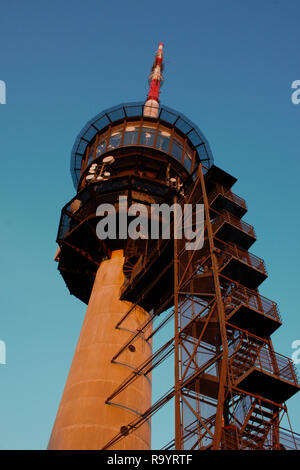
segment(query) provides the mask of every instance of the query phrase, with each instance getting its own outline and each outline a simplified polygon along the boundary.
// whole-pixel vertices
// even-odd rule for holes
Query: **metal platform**
[[[233,384],[237,386],[241,389],[251,393],[254,393],[268,399],[278,403],[284,402],[290,398],[299,391],[300,387],[294,381],[290,381],[255,367],[253,367],[246,372]]]
[[[262,296],[256,291],[249,290],[242,286],[234,284],[224,301],[224,306],[226,318],[226,321],[237,327],[248,331],[262,338],[267,338],[280,327],[282,323],[276,303]]]
[[[231,368],[235,386],[241,389],[277,403],[283,403],[299,391],[298,378],[297,374],[291,359],[268,349],[267,346],[259,346],[259,341],[251,342],[248,336],[237,351],[231,358]]]
[[[262,259],[246,251],[242,250],[235,246],[231,245],[223,245],[222,249],[218,248],[217,254],[220,274],[241,284],[250,289],[255,289],[267,278],[267,274],[264,262]]]
[[[274,333],[282,324],[280,321],[270,316],[264,314],[259,311],[244,304],[240,304],[237,308],[230,313],[226,318],[229,323],[233,325],[248,331],[254,333],[263,338],[267,337]]]
[[[214,234],[217,238],[229,243],[233,243],[244,249],[249,249],[252,244],[256,241],[256,237],[255,232],[252,226],[227,212],[223,211],[213,222],[213,228]]]
[[[236,178],[215,165],[212,165],[208,170],[205,175],[205,182],[207,193],[209,194],[212,189],[215,188],[216,184],[223,186],[227,190],[231,188],[237,180]]]
[[[247,206],[245,200],[235,194],[229,189],[227,189],[217,183],[208,196],[209,204],[210,202],[210,207],[218,212],[222,212],[222,210],[226,210],[235,216],[241,218],[244,216],[247,211]]]

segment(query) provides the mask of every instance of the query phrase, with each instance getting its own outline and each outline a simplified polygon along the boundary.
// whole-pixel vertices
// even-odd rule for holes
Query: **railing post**
[[[263,305],[261,299],[261,297],[259,293],[258,292],[256,296],[258,307],[258,309],[260,309],[262,313],[266,313],[264,311]]]
[[[268,344],[268,347],[271,361],[273,368],[273,373],[279,376],[280,378],[280,374],[276,358],[276,355],[272,345],[270,341]]]
[[[295,384],[298,384],[297,376],[295,370],[294,366],[292,361],[288,358],[288,362],[291,370],[293,380]]]

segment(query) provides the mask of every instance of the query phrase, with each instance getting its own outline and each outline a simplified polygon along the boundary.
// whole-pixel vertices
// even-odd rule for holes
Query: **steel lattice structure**
[[[174,315],[175,332],[173,337],[130,375],[125,383],[108,398],[108,403],[142,374],[147,374],[173,352],[175,357],[174,387],[141,416],[127,425],[125,434],[121,432],[108,442],[104,449],[109,448],[129,433],[135,431],[155,412],[175,396],[175,438],[165,449],[270,449],[299,448],[299,436],[291,431],[281,428],[280,424],[287,411],[285,401],[299,390],[297,374],[291,359],[274,352],[270,335],[282,324],[277,305],[259,294],[257,287],[267,276],[264,262],[246,250],[255,240],[254,229],[238,218],[246,212],[246,205],[244,200],[232,193],[231,186],[236,179],[214,166],[206,172],[200,166],[196,183],[181,203],[204,204],[206,217],[204,248],[188,252],[185,248],[186,239],[174,240],[174,290],[164,304],[154,308],[154,315],[158,315],[164,307],[174,301],[174,308],[165,321]],[[123,347],[128,347],[141,332],[147,332],[150,321]],[[160,276],[154,281],[160,283]],[[119,351],[114,360],[123,352]],[[157,256],[154,249],[152,256]]]

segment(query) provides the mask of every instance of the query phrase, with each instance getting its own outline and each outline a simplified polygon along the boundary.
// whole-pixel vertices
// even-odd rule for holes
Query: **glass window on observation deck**
[[[101,155],[101,154],[105,152],[106,148],[106,144],[107,136],[101,136],[101,138],[99,142],[98,143],[96,151],[96,158]]]
[[[94,153],[95,145],[94,143],[90,148],[89,151],[88,160],[87,164],[88,164],[92,161]]]
[[[158,132],[157,144],[157,148],[164,151],[168,153],[169,152],[170,140],[171,135],[169,132],[160,130]]]
[[[183,148],[183,143],[175,139],[173,139],[171,152],[174,157],[181,162],[182,158]]]
[[[119,147],[120,147],[121,143],[122,133],[122,129],[120,129],[112,131],[109,142],[108,149],[113,149]]]
[[[143,145],[147,146],[154,147],[155,135],[155,128],[145,127],[143,127],[141,133],[140,144]]]
[[[184,165],[186,169],[190,172],[191,171],[192,159],[193,154],[190,148],[187,146],[184,156]]]
[[[124,144],[122,145],[133,145],[137,144],[139,129],[138,127],[134,126],[127,126],[125,130],[124,137]]]

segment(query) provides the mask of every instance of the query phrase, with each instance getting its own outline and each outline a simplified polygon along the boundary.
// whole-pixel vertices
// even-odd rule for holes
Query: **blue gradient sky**
[[[234,191],[247,200],[249,211],[245,219],[255,226],[259,238],[252,251],[265,259],[270,276],[260,289],[264,295],[278,302],[284,324],[273,337],[276,350],[288,356],[292,353],[291,342],[300,338],[299,303],[299,180],[300,106],[292,105],[290,85],[300,77],[300,56],[299,1],[218,0],[200,1],[154,0],[150,2],[133,0],[108,2],[100,0],[70,1],[12,1],[0,5],[0,79],[7,83],[7,105],[0,105],[1,196],[0,269],[0,339],[7,343],[7,365],[0,365],[0,449],[42,449],[46,447],[83,319],[85,306],[69,295],[53,260],[60,209],[74,194],[69,168],[70,151],[76,136],[86,121],[102,110],[120,102],[145,99],[147,91],[147,78],[158,41],[165,42],[165,82],[161,97],[161,102],[180,111],[198,124],[210,143],[216,164],[239,178]],[[165,414],[163,420],[154,420],[154,447],[158,448],[167,441],[169,417]],[[300,432],[300,395],[289,401],[290,416],[296,431]],[[154,396],[159,393],[155,385]]]

